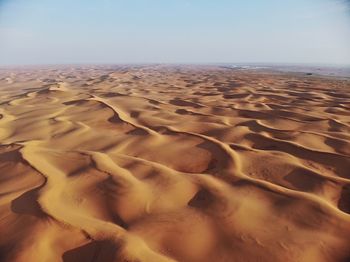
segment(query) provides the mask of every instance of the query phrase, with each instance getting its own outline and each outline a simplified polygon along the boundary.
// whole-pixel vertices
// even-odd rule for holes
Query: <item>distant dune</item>
[[[350,80],[337,78],[258,70],[240,70],[211,66],[196,67],[186,66],[88,66],[84,67],[0,69],[0,261],[9,262],[99,261],[192,262],[266,261],[341,262],[350,261]]]

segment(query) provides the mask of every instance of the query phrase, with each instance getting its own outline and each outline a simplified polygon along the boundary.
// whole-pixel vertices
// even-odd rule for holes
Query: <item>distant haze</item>
[[[229,0],[64,0],[51,1],[46,0],[0,0],[0,65],[25,64],[65,64],[96,63],[271,63],[350,64],[350,1],[322,0],[247,0],[243,1]]]

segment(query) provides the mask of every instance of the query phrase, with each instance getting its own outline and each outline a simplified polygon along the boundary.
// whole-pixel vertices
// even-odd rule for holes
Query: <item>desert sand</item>
[[[78,66],[31,68],[1,68],[0,76],[0,261],[9,262],[141,261],[152,262],[292,261],[339,262],[350,261],[350,79],[296,73],[267,72],[256,70],[236,70],[213,66],[154,66]]]

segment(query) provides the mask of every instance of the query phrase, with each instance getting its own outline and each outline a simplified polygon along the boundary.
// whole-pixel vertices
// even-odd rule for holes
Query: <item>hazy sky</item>
[[[350,1],[337,0],[171,0],[0,0],[0,64],[51,64],[74,63],[139,63],[152,62],[185,63],[260,62],[350,64]]]

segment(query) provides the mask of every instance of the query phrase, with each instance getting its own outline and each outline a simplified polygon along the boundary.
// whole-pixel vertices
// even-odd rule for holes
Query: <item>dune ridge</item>
[[[8,69],[0,69],[0,261],[102,261],[199,261],[291,261],[344,262],[350,260],[350,98],[350,79],[256,70],[237,70],[214,66],[146,66],[85,66]]]

